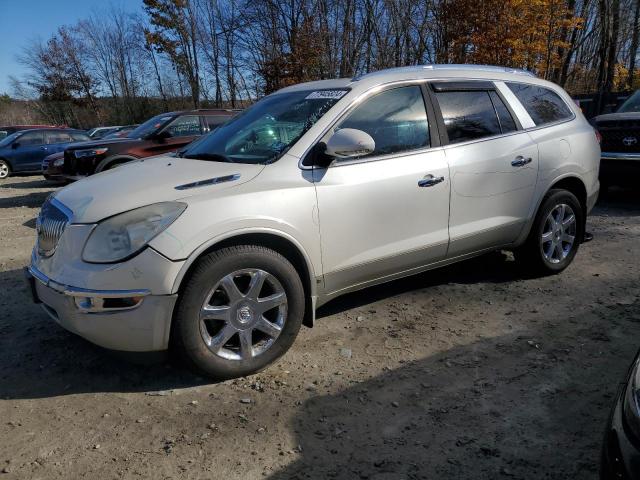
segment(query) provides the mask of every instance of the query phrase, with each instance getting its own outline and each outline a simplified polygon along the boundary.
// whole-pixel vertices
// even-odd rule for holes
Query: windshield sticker
[[[344,96],[348,92],[345,90],[323,90],[319,91],[315,91],[308,95],[305,99],[339,99]]]

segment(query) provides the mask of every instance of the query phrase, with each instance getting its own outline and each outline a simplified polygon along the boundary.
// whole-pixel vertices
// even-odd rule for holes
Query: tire
[[[7,178],[11,175],[11,167],[9,163],[4,160],[0,159],[0,180]]]
[[[288,260],[276,252],[260,246],[242,245],[222,249],[209,254],[198,260],[180,296],[174,313],[171,336],[171,347],[190,367],[200,373],[215,379],[228,379],[256,373],[277,360],[292,346],[301,326],[305,308],[304,290],[298,273]],[[266,303],[260,304],[269,298],[271,307],[265,310]],[[210,319],[201,320],[201,312],[205,312]]]
[[[524,245],[515,252],[516,258],[534,273],[544,275],[558,274],[568,267],[575,257],[584,234],[584,211],[575,195],[564,189],[554,189],[549,191],[543,200],[537,213],[529,235]],[[569,242],[572,236],[573,241]]]

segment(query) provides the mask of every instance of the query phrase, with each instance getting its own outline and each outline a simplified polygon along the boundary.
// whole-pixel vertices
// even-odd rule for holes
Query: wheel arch
[[[312,265],[302,246],[292,238],[280,232],[270,231],[237,232],[224,238],[220,238],[204,245],[188,258],[174,282],[173,292],[179,292],[184,288],[185,282],[189,277],[199,259],[212,252],[227,247],[242,245],[257,245],[272,249],[286,258],[294,267],[298,273],[303,285],[305,296],[305,312],[302,325],[312,328],[315,318],[316,279]]]
[[[529,220],[523,229],[519,237],[514,243],[514,247],[520,247],[526,242],[534,222],[545,198],[552,189],[564,189],[574,194],[580,203],[584,213],[583,217],[582,231],[585,232],[587,212],[587,191],[586,186],[582,179],[571,173],[558,178],[557,177],[537,200]]]
[[[136,160],[139,160],[139,158],[131,155],[119,154],[115,154],[102,160],[95,169],[95,173],[98,173],[104,170],[108,167],[115,163],[125,163]]]

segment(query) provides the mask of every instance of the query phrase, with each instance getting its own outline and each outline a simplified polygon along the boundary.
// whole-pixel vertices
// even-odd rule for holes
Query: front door
[[[12,158],[14,171],[36,171],[41,169],[41,163],[43,158],[48,155],[46,146],[44,143],[43,131],[30,131],[26,132],[17,138],[13,145],[14,148]]]
[[[353,160],[337,160],[328,168],[313,171],[317,195],[325,288],[328,293],[336,293],[415,271],[427,264],[444,259],[447,250],[450,182],[446,158],[441,148],[431,148],[430,129],[421,88],[415,84],[386,90],[367,99],[349,113],[328,135],[340,128],[360,129],[371,135],[375,142],[375,151],[369,155]]]

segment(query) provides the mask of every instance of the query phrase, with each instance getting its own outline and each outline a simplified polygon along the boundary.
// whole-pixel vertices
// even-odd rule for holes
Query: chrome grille
[[[43,256],[48,257],[54,253],[58,243],[68,223],[69,219],[65,212],[52,203],[51,199],[47,199],[43,205],[36,221],[37,243],[38,253]]]

